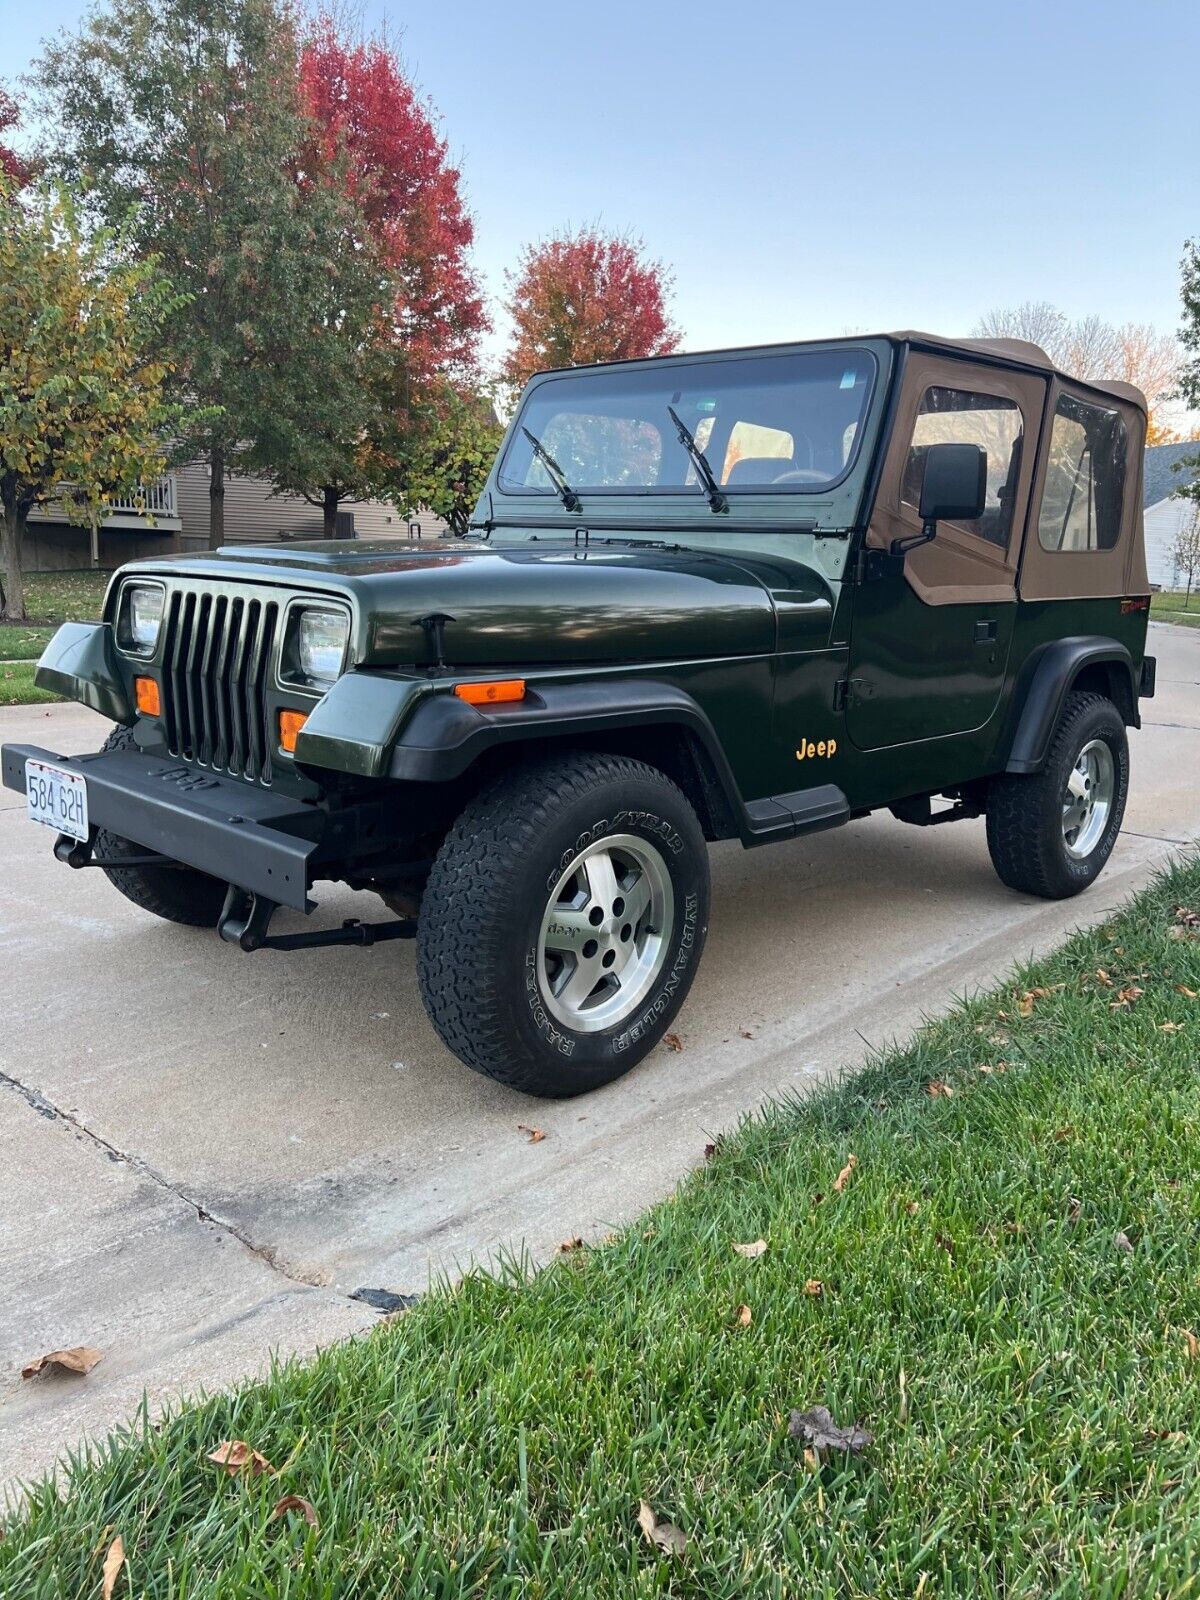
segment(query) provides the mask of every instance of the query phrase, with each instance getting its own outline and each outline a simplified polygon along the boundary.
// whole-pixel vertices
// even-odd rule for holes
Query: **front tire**
[[[661,1040],[688,993],[703,948],[709,913],[709,863],[701,827],[683,794],[662,773],[641,762],[617,755],[579,753],[545,759],[504,776],[465,806],[438,853],[424,893],[418,930],[418,975],[426,1009],[444,1043],[471,1068],[526,1093],[559,1098],[586,1092],[626,1074]]]
[[[987,809],[987,839],[992,860],[1000,879],[1012,889],[1050,899],[1068,898],[1091,886],[1106,863],[1119,833],[1127,799],[1129,775],[1128,743],[1123,720],[1113,703],[1097,693],[1075,692],[1068,696],[1041,772],[1028,775],[1004,775],[991,781]]]
[[[168,921],[187,926],[212,929],[218,925],[227,887],[218,880],[189,867],[139,867],[104,866],[103,870],[110,883],[125,897],[140,908]],[[124,857],[146,856],[146,848],[104,830],[97,830],[93,852],[100,862],[119,861]],[[105,751],[136,748],[132,728],[116,727],[101,747]]]

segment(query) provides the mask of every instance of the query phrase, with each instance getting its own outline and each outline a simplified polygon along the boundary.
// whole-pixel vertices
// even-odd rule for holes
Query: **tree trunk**
[[[22,622],[27,616],[21,567],[21,552],[28,511],[18,501],[6,499],[3,508],[3,520],[0,524],[0,548],[3,558],[3,605],[0,609],[0,618]]]
[[[323,537],[328,540],[337,538],[337,530],[336,521],[339,502],[338,490],[331,486],[324,486],[322,491]]]
[[[213,551],[224,543],[225,475],[225,453],[222,445],[213,445],[210,455],[210,483],[209,487],[210,503],[209,549]]]

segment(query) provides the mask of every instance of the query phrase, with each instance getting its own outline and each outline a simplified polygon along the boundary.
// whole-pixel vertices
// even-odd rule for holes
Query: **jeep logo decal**
[[[795,752],[795,758],[799,761],[815,757],[822,758],[830,758],[836,754],[837,744],[836,739],[822,740],[816,742],[801,740]]]

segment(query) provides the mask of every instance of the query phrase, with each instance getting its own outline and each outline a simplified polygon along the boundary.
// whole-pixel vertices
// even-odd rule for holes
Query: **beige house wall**
[[[322,538],[322,511],[296,495],[273,495],[268,484],[258,478],[231,476],[225,482],[225,543],[275,542],[281,538],[318,539]],[[209,523],[209,472],[203,463],[176,468],[176,497],[181,524],[180,549],[186,552],[207,548]],[[344,502],[340,509],[353,513],[357,539],[406,538],[409,533],[409,519],[401,517],[394,506],[382,501]],[[437,537],[445,528],[443,521],[424,511],[411,521],[420,523],[423,538]]]

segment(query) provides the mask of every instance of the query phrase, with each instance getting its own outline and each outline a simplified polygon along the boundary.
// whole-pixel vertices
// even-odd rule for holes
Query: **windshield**
[[[846,475],[854,460],[876,375],[876,359],[868,349],[843,348],[647,365],[619,370],[583,369],[544,380],[531,390],[500,466],[498,485],[502,492],[553,496],[562,492],[544,458],[549,454],[571,490],[585,496],[608,493],[699,493],[706,490],[672,416],[673,410],[708,463],[716,483],[730,494],[826,492]]]

